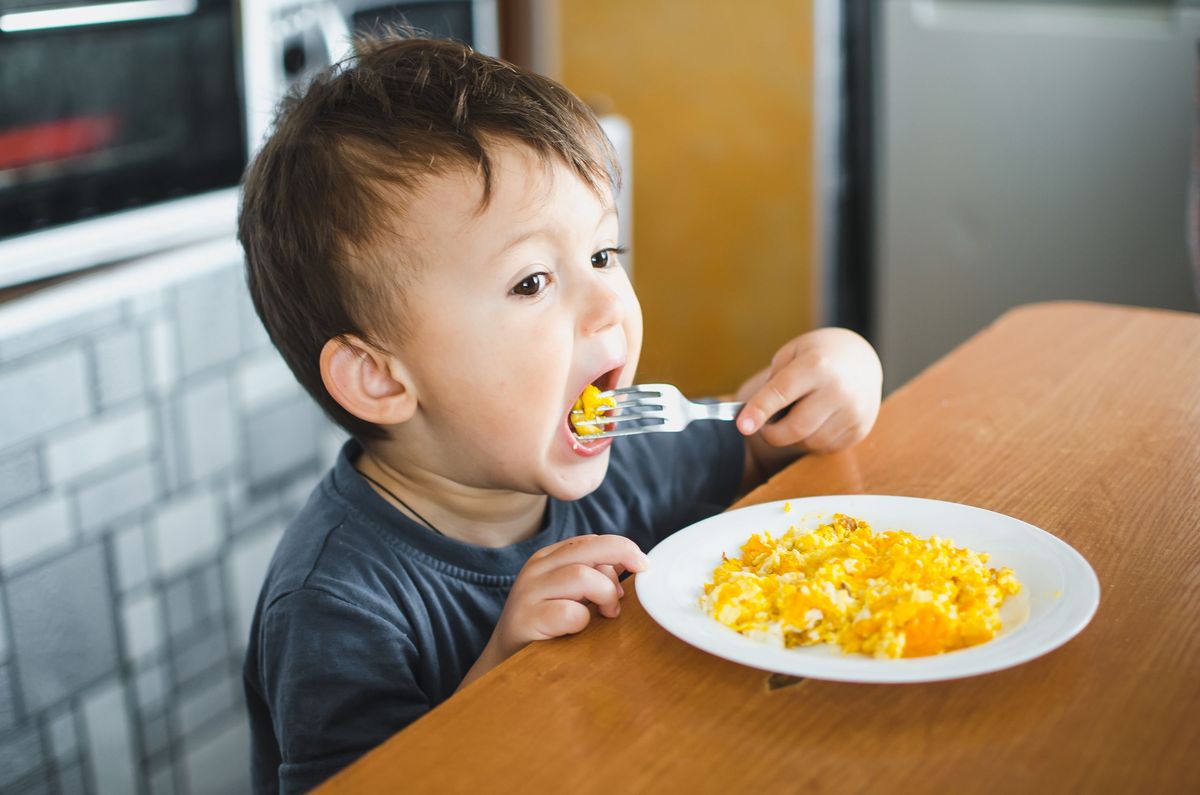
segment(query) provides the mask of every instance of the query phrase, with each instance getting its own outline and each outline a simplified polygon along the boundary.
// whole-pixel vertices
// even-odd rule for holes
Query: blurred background
[[[136,0],[119,3],[0,0],[0,791],[18,793],[232,793],[248,789],[248,754],[239,672],[255,598],[274,544],[342,442],[280,362],[248,303],[234,231],[240,174],[269,127],[272,108],[286,89],[350,53],[350,35],[402,20],[560,79],[595,108],[622,157],[626,186],[619,200],[629,265],[647,320],[640,380],[674,382],[693,397],[732,391],[789,337],[826,324],[858,329],[880,350],[890,392],[1008,309],[1030,301],[1080,299],[1195,311],[1196,160],[1198,3],[1187,2],[943,0],[759,0],[736,4],[690,0]]]

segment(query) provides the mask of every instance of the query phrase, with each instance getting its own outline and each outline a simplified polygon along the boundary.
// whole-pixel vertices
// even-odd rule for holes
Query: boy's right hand
[[[519,573],[508,598],[490,642],[500,659],[505,659],[530,642],[580,632],[591,621],[591,611],[587,603],[595,604],[601,615],[612,618],[620,613],[619,600],[624,592],[618,578],[624,571],[639,572],[647,569],[648,559],[633,541],[620,535],[585,535],[571,538],[543,548],[533,554]]]

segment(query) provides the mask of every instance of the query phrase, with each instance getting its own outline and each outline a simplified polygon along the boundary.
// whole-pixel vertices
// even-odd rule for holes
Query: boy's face
[[[399,351],[414,381],[418,413],[398,430],[408,459],[410,452],[437,475],[463,485],[576,499],[596,489],[606,473],[611,441],[579,443],[569,429],[566,418],[575,400],[590,382],[604,389],[632,384],[642,341],[642,314],[631,283],[617,256],[618,220],[608,188],[601,196],[557,159],[545,165],[525,146],[501,143],[488,148],[494,169],[493,192],[487,208],[480,213],[481,178],[459,171],[430,179],[411,203],[403,229],[420,261],[417,278],[407,294],[409,336]]]

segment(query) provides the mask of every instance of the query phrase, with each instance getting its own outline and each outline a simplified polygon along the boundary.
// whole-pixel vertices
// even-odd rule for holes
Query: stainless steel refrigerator
[[[1022,303],[1058,299],[1081,299],[1195,311],[1197,307],[1188,248],[1188,188],[1197,111],[1197,42],[1200,38],[1200,6],[1177,2],[991,2],[983,0],[883,0],[875,6],[871,142],[869,278],[860,281],[871,336],[884,360],[887,389],[895,388],[1009,308]]]

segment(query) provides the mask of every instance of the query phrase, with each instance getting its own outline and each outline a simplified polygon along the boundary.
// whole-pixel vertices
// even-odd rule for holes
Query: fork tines
[[[660,391],[633,386],[601,392],[599,398],[609,397],[617,401],[617,406],[599,406],[595,408],[596,419],[573,421],[576,427],[598,427],[607,435],[625,435],[622,431],[610,430],[616,426],[637,421],[636,426],[624,432],[637,433],[637,429],[666,423],[662,415],[664,408],[661,399],[662,395]]]

